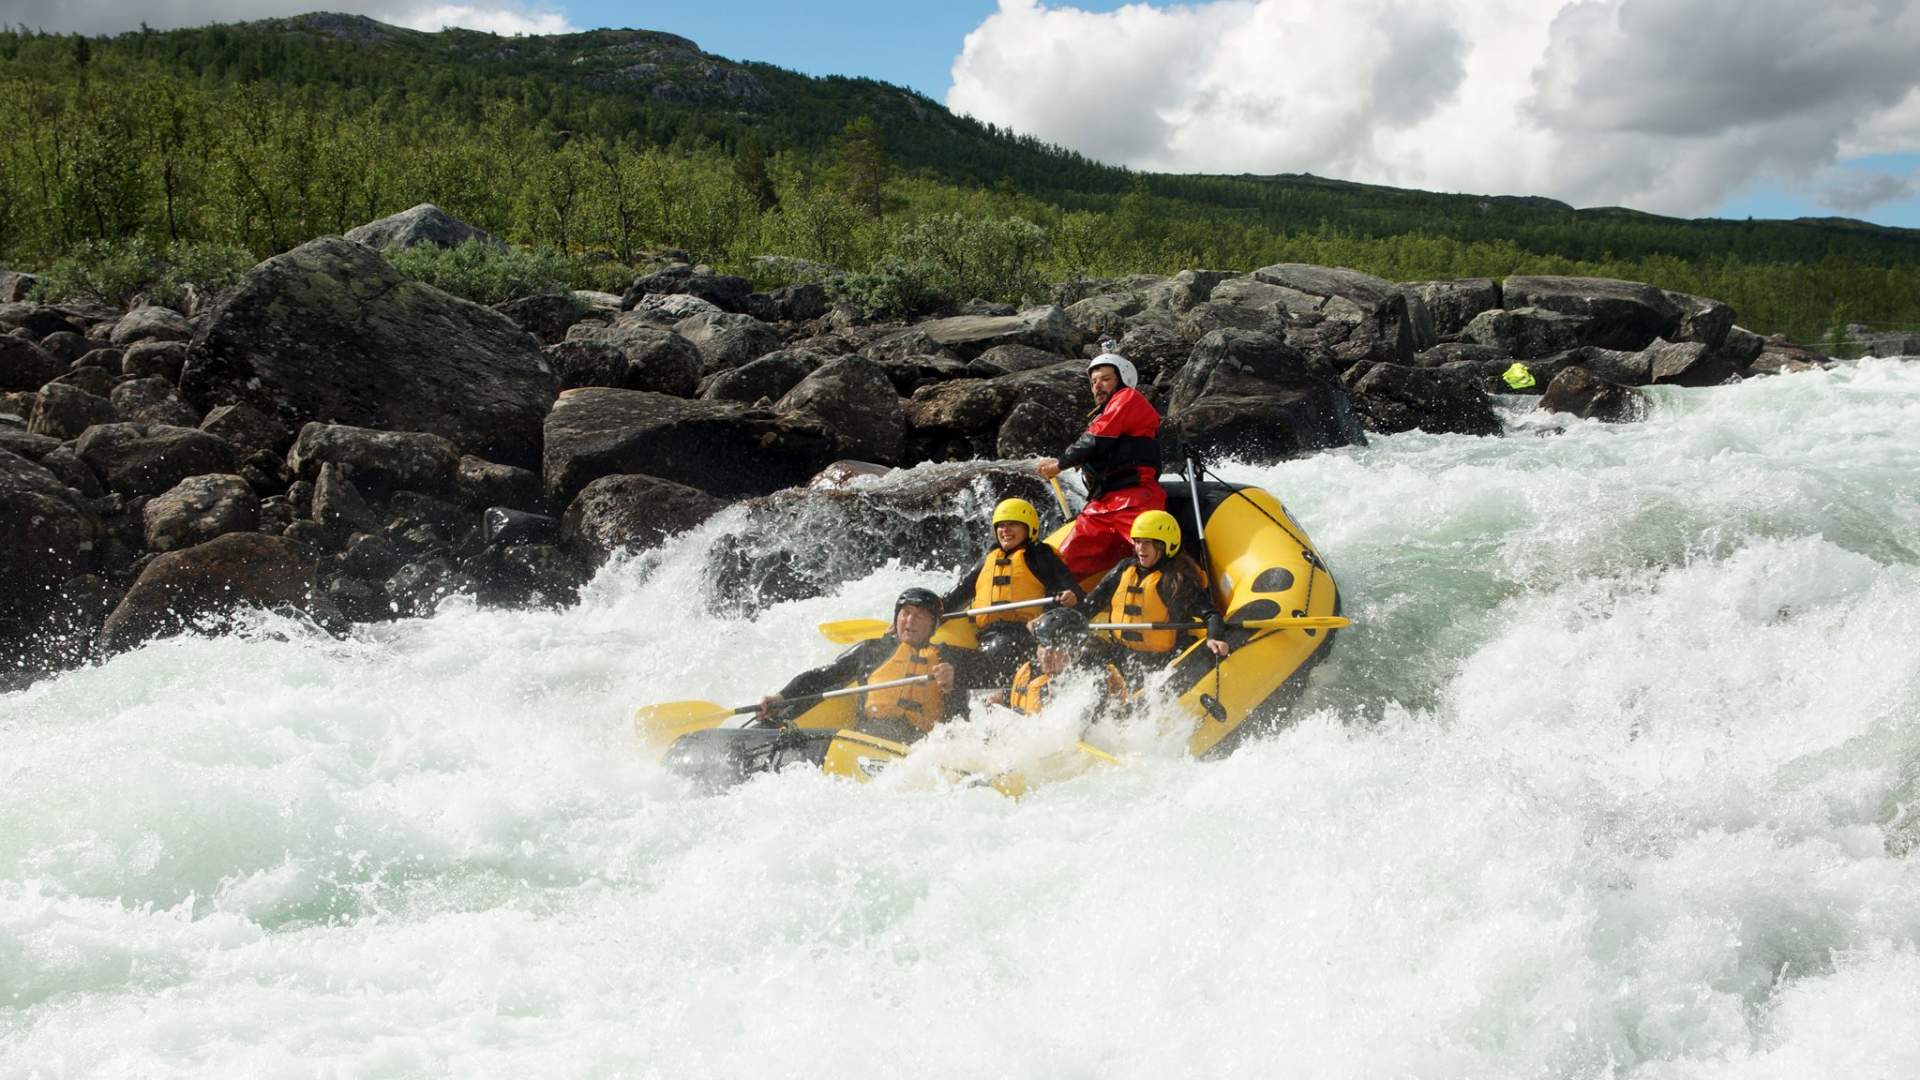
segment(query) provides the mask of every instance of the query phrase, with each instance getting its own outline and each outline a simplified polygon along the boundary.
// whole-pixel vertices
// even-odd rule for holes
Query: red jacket
[[[1087,483],[1089,498],[1094,500],[1114,490],[1156,484],[1162,463],[1157,438],[1161,416],[1136,388],[1123,387],[1116,391],[1093,419],[1085,433],[1065,450],[1058,460],[1062,468],[1079,467]]]

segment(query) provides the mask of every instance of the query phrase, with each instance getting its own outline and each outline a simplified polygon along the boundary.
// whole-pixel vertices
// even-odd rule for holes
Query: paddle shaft
[[[934,675],[919,675],[823,692],[779,699],[778,705],[806,704],[831,699],[865,693],[870,691],[923,683],[933,679]],[[744,714],[758,711],[760,705],[756,704],[730,710],[734,714]]]
[[[943,620],[974,616],[1012,610],[1047,606],[1057,602],[1053,597],[1047,597],[1038,599],[1006,602],[982,607],[972,608],[957,612],[943,614]]]
[[[1336,616],[1308,617],[1286,617],[1266,619],[1227,620],[1224,624],[1229,627],[1268,628],[1337,629],[1349,625],[1349,620]],[[1090,623],[1089,630],[1155,630],[1178,629],[1205,630],[1208,624],[1202,622],[1167,622],[1121,623]]]

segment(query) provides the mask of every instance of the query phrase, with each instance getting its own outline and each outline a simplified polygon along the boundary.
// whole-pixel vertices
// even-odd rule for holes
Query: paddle
[[[1049,478],[1052,488],[1064,517],[1069,521],[1074,520],[1074,515],[1071,511],[1059,481],[1057,475]]]
[[[841,644],[848,644],[880,637],[891,630],[892,622],[876,619],[849,619],[819,624],[819,631],[831,641]],[[984,606],[941,615],[943,621],[998,612],[1051,605],[1057,601],[1050,597]]]
[[[1350,619],[1338,616],[1305,616],[1258,619],[1226,620],[1225,626],[1255,629],[1335,629],[1350,626]],[[1091,623],[1088,628],[1096,630],[1148,630],[1184,629],[1205,630],[1208,624],[1202,622],[1166,622],[1126,623],[1110,622],[1106,623]]]
[[[733,708],[707,701],[682,701],[638,708],[634,717],[636,733],[651,746],[664,749],[685,734],[715,727],[733,716],[754,713],[760,709],[759,703]],[[780,705],[806,704],[882,689],[922,683],[933,679],[933,675],[921,675],[782,699]]]

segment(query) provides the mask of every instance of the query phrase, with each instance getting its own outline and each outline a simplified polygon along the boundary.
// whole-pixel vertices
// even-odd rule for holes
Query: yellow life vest
[[[1009,696],[1009,706],[1029,715],[1041,712],[1048,695],[1048,685],[1053,677],[1043,672],[1036,674],[1034,663],[1029,661],[1016,670]],[[1114,701],[1124,701],[1128,695],[1124,677],[1116,667],[1108,663],[1105,667],[1107,697]]]
[[[986,556],[976,578],[973,607],[982,607],[996,604],[1040,599],[1050,594],[1028,565],[1026,544],[1010,554],[996,545]],[[1021,609],[974,616],[976,626],[983,627],[997,621],[1016,620],[1025,621],[1032,617],[1032,610]]]
[[[1131,564],[1124,570],[1111,599],[1106,621],[1117,623],[1147,623],[1171,621],[1171,614],[1156,588],[1168,561],[1164,559],[1154,569],[1143,573],[1137,564]],[[1123,630],[1113,632],[1123,645],[1134,651],[1161,653],[1171,652],[1180,646],[1181,630]]]
[[[902,721],[923,732],[931,731],[943,716],[944,695],[938,681],[873,691],[863,695],[863,711],[867,717]],[[933,668],[942,662],[938,649],[932,644],[917,648],[902,642],[890,657],[872,672],[865,681],[870,684],[923,675],[930,675]]]

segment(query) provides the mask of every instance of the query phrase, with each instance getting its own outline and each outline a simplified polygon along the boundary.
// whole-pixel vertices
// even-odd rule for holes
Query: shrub
[[[910,224],[894,239],[893,254],[906,264],[928,267],[932,289],[959,300],[978,298],[1018,303],[1037,297],[1047,287],[1038,269],[1049,248],[1046,232],[1022,218],[977,218],[955,212],[928,217]]]
[[[829,282],[828,289],[835,301],[850,303],[869,318],[892,317],[910,317],[933,313],[952,305],[952,295],[941,291],[936,282],[940,270],[930,263],[887,256],[870,272],[846,275]]]
[[[250,253],[239,247],[217,243],[177,242],[162,250],[143,239],[83,241],[43,273],[33,295],[43,302],[91,300],[122,309],[143,295],[150,302],[182,309],[187,308],[192,293],[211,294],[234,284],[255,262]]]
[[[513,249],[504,253],[485,243],[471,241],[453,248],[441,248],[429,245],[386,251],[386,259],[403,274],[446,292],[477,303],[490,304],[535,294],[568,291],[578,268],[572,259],[550,249]]]

